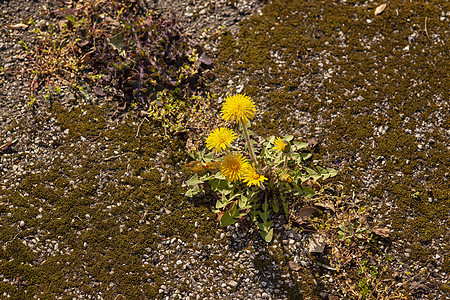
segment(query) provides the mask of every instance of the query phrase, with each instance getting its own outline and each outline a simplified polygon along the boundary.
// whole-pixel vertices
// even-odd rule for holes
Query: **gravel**
[[[245,299],[286,299],[286,286],[293,285],[288,274],[279,276],[277,270],[287,267],[273,263],[267,270],[253,264],[256,257],[268,258],[268,247],[252,229],[232,226],[224,229],[218,228],[217,238],[207,243],[195,233],[189,243],[176,237],[168,238],[161,236],[162,241],[156,249],[146,248],[146,253],[141,258],[142,265],[149,265],[165,273],[163,282],[156,291],[159,299],[222,299],[226,298]],[[0,92],[0,121],[1,138],[18,139],[17,143],[1,153],[0,168],[1,177],[0,188],[8,190],[18,190],[19,185],[31,174],[44,174],[47,170],[40,169],[41,164],[49,168],[52,161],[64,161],[73,166],[73,170],[83,169],[83,157],[77,157],[67,149],[86,149],[88,154],[106,160],[108,147],[114,147],[107,137],[97,140],[91,136],[80,135],[76,138],[71,138],[71,131],[60,127],[57,118],[48,112],[49,103],[40,97],[32,111],[28,107],[27,78],[23,77],[27,62],[17,57],[24,53],[18,42],[22,40],[32,44],[34,38],[30,30],[8,30],[8,34],[0,36],[1,59],[4,70]],[[217,1],[213,4],[209,1],[161,1],[147,3],[148,9],[159,9],[168,15],[173,11],[186,29],[185,33],[198,43],[206,42],[210,34],[216,30],[223,30],[223,25],[234,32],[238,29],[238,22],[253,13],[257,13],[264,4],[260,1],[237,1],[237,5],[229,5],[227,1]],[[8,225],[20,229],[18,234],[8,241],[2,240],[4,250],[17,239],[36,256],[32,266],[38,267],[54,257],[70,256],[74,250],[62,236],[49,235],[48,231],[30,227],[25,219]],[[18,1],[1,2],[1,26],[16,24],[33,17],[38,25],[53,21],[48,16],[38,14],[44,5],[51,9],[57,8],[56,3],[41,1]],[[75,298],[84,299],[94,296],[82,288],[69,286],[60,294],[53,295],[58,299],[69,295]],[[108,290],[116,289],[117,282],[102,282],[87,273],[89,287],[94,290],[103,286]],[[33,223],[46,219],[52,206],[44,202],[41,207],[29,207],[36,210]],[[164,160],[165,150],[152,159],[163,178],[172,167],[159,162]],[[28,283],[1,273],[0,280],[9,285],[26,287]],[[297,245],[282,239],[274,241],[274,245],[281,245],[287,252],[298,253]],[[63,87],[60,100],[67,108],[75,97]],[[71,222],[89,222],[95,213],[89,212],[74,218]],[[168,208],[151,214],[154,221],[172,213]],[[86,241],[81,244],[85,252],[89,254],[96,241]],[[101,187],[113,178],[104,172],[98,180]],[[108,119],[107,130],[117,130],[117,120]],[[76,187],[81,184],[80,179],[68,179],[68,187]],[[7,198],[0,196],[0,204],[9,206],[11,211],[15,211]],[[103,206],[107,212],[119,207],[120,202]],[[3,224],[7,218],[14,218],[14,213],[2,213],[0,217]],[[80,273],[91,262],[87,261],[78,267]],[[130,230],[124,225],[119,225],[119,232]],[[5,291],[3,297],[18,296]],[[203,225],[196,220],[193,227],[198,228]],[[112,155],[124,154],[119,150],[113,150]],[[97,293],[95,298],[103,299],[102,293]],[[21,192],[23,197],[29,197],[28,193]],[[117,295],[121,294],[121,290],[116,290]],[[75,279],[81,274],[73,274]],[[130,126],[138,127],[136,122]]]
[[[156,299],[286,299],[322,284],[333,285],[333,277],[329,274],[319,277],[325,270],[313,262],[308,251],[308,236],[286,228],[286,220],[282,216],[275,221],[276,234],[270,246],[262,241],[258,233],[245,222],[241,225],[218,228],[214,235],[206,237],[196,232],[189,237],[157,235],[162,242],[155,248],[147,247],[139,259],[139,264],[164,274],[164,282],[152,282],[152,276],[145,277],[146,282],[157,289]],[[17,140],[15,144],[0,153],[0,188],[9,191],[19,190],[19,185],[32,174],[47,173],[41,166],[49,167],[62,161],[84,171],[86,157],[77,157],[76,153],[86,149],[86,154],[102,162],[113,156],[125,155],[108,136],[71,135],[69,128],[61,128],[56,117],[48,112],[49,103],[42,99],[32,110],[28,108],[26,68],[28,62],[21,58],[24,52],[18,41],[34,42],[31,30],[5,30],[4,25],[25,22],[32,16],[40,27],[53,20],[40,12],[43,6],[58,7],[51,1],[10,1],[0,3],[0,64],[5,69],[0,74],[0,144]],[[42,220],[49,223],[52,206],[44,201],[39,204],[18,204],[0,195],[0,230],[3,250],[17,239],[36,256],[29,265],[36,268],[57,259],[58,263],[73,263],[63,259],[80,250],[89,258],[77,265],[73,275],[69,270],[65,276],[84,280],[82,285],[64,286],[62,293],[51,295],[58,299],[68,296],[78,299],[110,299],[103,294],[123,296],[125,292],[119,288],[120,280],[102,281],[93,273],[86,271],[96,259],[88,254],[97,252],[95,240],[85,240],[77,248],[61,236],[33,226]],[[218,49],[214,34],[223,32],[224,28],[236,34],[240,21],[253,14],[260,14],[265,1],[252,0],[232,1],[165,0],[144,2],[148,9],[157,9],[167,16],[174,14],[184,27],[186,36],[203,45],[208,54],[214,55]],[[161,174],[161,181],[180,180],[174,175],[178,169],[164,161],[171,148],[167,147],[149,159]],[[98,204],[94,202],[91,211],[80,214],[67,222],[87,224],[97,217],[97,210],[103,210],[112,214],[122,206],[121,202]],[[8,286],[2,297],[12,297],[17,292],[32,288],[22,276],[0,273],[0,282]],[[448,283],[448,274],[442,271],[445,249],[433,255],[434,263],[429,265],[429,273],[436,282]],[[420,272],[424,266],[404,264],[401,257],[409,258],[414,251],[410,244],[402,253],[395,253],[394,267],[405,272]],[[433,124],[423,124],[410,132],[419,142],[417,149],[421,151],[431,148],[434,142],[425,139],[426,132],[433,129]],[[105,105],[106,131],[117,131],[121,123],[126,123],[136,130],[140,122],[110,118],[114,109]],[[173,208],[151,211],[142,218],[142,226],[152,224],[176,212]],[[102,171],[96,182],[101,188],[112,182],[117,188],[120,180],[127,177],[128,169],[118,178],[114,177],[119,173]],[[242,74],[231,79],[223,79],[221,91],[234,88],[238,92],[244,89],[246,77]],[[313,123],[312,116],[305,112],[297,111],[290,116],[301,123],[310,123],[322,130],[326,121],[319,118]],[[448,116],[448,99],[441,99],[442,108],[436,112],[436,119],[441,120]],[[126,216],[120,215],[118,233],[126,233],[135,229],[126,222]],[[420,280],[410,282],[410,290],[419,293],[430,289]],[[307,287],[301,283],[304,270],[313,275],[316,286]],[[67,108],[75,96],[63,88],[60,100]],[[382,137],[392,130],[388,125],[375,127],[373,137]],[[334,77],[337,69],[319,69],[317,76],[325,79]],[[366,188],[380,183],[371,174],[360,178]],[[67,189],[82,186],[83,178],[68,178]],[[384,157],[377,157],[370,168],[381,169],[388,159]],[[15,215],[23,206],[30,215],[16,220]],[[393,249],[401,249],[405,241],[397,240],[392,242]],[[199,230],[206,225],[202,220],[193,222],[193,227]],[[404,37],[409,44],[417,40],[417,33]],[[272,52],[272,59],[283,65],[283,58]],[[73,236],[85,234],[89,230],[82,226]],[[384,204],[394,210],[396,204],[385,198]],[[298,128],[297,135],[306,135],[309,128]],[[331,57],[325,53],[317,59],[325,62]],[[289,262],[294,262],[300,271],[292,271]],[[355,95],[354,101],[364,101],[364,97]],[[440,249],[434,240],[428,247]],[[318,296],[326,300],[329,294],[322,292]],[[383,217],[374,210],[374,216],[381,220]],[[391,176],[400,178],[404,175],[398,172]],[[443,15],[441,22],[448,21],[448,15]],[[33,290],[36,297],[42,297],[39,291]],[[387,108],[381,107],[375,113],[381,113]],[[269,91],[274,87],[266,86],[261,89]],[[97,193],[108,193],[99,187]],[[406,274],[398,274],[400,278],[407,279]],[[115,272],[112,268],[109,272],[112,278]],[[428,200],[431,204],[435,200],[431,196]],[[450,137],[448,130],[442,134]],[[23,190],[21,196],[29,197]],[[362,159],[355,154],[355,161]]]

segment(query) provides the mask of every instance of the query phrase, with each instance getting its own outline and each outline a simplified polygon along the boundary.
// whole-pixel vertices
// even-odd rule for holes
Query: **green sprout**
[[[25,41],[21,40],[20,39],[19,44],[25,49],[23,50],[28,50],[28,47]]]

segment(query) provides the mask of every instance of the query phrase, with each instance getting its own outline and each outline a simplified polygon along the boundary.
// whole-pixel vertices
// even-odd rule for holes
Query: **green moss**
[[[429,129],[422,139],[434,139],[429,149],[418,150],[417,144],[423,142],[413,134],[423,124],[434,124],[435,112],[443,105],[436,99],[446,94],[449,88],[445,81],[449,70],[443,55],[445,47],[428,39],[419,25],[427,17],[430,35],[439,35],[444,29],[438,20],[443,6],[441,1],[392,2],[381,16],[373,17],[373,8],[358,1],[347,1],[345,5],[336,1],[299,1],[277,0],[265,8],[262,15],[255,15],[244,22],[236,38],[229,33],[222,35],[215,71],[220,85],[243,74],[247,81],[243,91],[253,97],[258,106],[265,108],[251,126],[260,135],[292,133],[299,129],[306,133],[301,139],[326,134],[325,141],[313,156],[334,167],[337,163],[345,194],[367,195],[366,203],[371,204],[373,197],[385,197],[400,208],[389,213],[393,240],[398,239],[412,245],[410,256],[405,262],[413,261],[425,266],[433,259],[428,245],[439,239],[445,239],[450,203],[450,193],[448,185],[448,141],[441,131],[450,127],[448,120],[444,120],[439,128]],[[205,206],[196,207],[184,197],[179,178],[168,175],[163,182],[155,164],[170,165],[177,169],[186,157],[184,141],[177,138],[162,139],[160,124],[145,121],[140,126],[131,118],[125,117],[109,129],[106,119],[112,110],[106,105],[78,106],[69,111],[56,102],[52,108],[62,130],[69,129],[69,134],[58,148],[70,157],[51,166],[46,162],[40,162],[21,179],[17,192],[5,192],[7,204],[0,204],[2,223],[0,238],[1,242],[13,240],[6,251],[1,252],[1,271],[10,279],[17,274],[24,276],[30,285],[18,287],[0,283],[0,293],[6,291],[21,300],[34,293],[44,300],[63,294],[65,288],[77,287],[88,295],[102,294],[106,299],[123,296],[128,299],[155,298],[166,274],[152,265],[142,266],[142,258],[149,248],[154,250],[161,241],[157,233],[169,237],[176,236],[191,242],[194,232],[205,243],[212,243],[217,229],[216,216]],[[292,272],[285,267],[273,271],[279,280],[286,280],[279,275],[290,272],[293,286],[285,286],[281,289],[289,292],[289,299],[316,299],[325,287],[315,284],[320,281],[320,275],[309,269]],[[37,228],[45,240],[58,240],[61,250],[65,247],[74,250],[68,254],[61,252],[44,263],[27,265],[42,253],[33,252],[19,240]],[[288,259],[281,251],[272,249],[272,254],[254,261],[255,267],[263,272],[275,263],[280,264]],[[316,123],[306,124],[296,117],[298,113],[312,116],[327,131],[316,131]],[[380,183],[369,193],[364,193],[366,172]],[[448,248],[444,245],[442,271],[449,272]],[[407,54],[402,49],[410,44],[406,38],[416,32],[420,33]],[[27,228],[17,236],[17,223],[25,219]],[[381,126],[388,126],[387,132],[379,137],[373,134]],[[105,150],[86,147],[97,142],[109,146]],[[173,211],[154,221],[162,207]],[[330,69],[334,71],[330,79],[323,79],[322,73]],[[48,121],[44,119],[37,122],[30,135]],[[151,162],[164,148],[166,154],[158,162]],[[48,170],[39,175],[30,173],[35,170]],[[209,258],[205,263],[211,264],[220,257]],[[359,273],[344,279],[358,280]],[[116,288],[107,290],[108,283],[113,283]],[[448,284],[439,288],[448,292]],[[381,168],[372,172],[374,164]],[[391,208],[384,204],[383,212]]]
[[[446,222],[449,213],[448,158],[450,154],[441,125],[434,121],[436,110],[442,111],[442,100],[449,87],[445,80],[448,76],[449,69],[443,55],[448,50],[443,44],[431,43],[427,36],[419,34],[416,41],[410,42],[404,37],[412,36],[422,28],[423,20],[437,19],[445,9],[442,1],[393,3],[381,16],[373,16],[374,6],[367,6],[357,1],[347,1],[346,5],[333,1],[314,2],[278,0],[267,6],[261,16],[254,16],[243,22],[243,27],[234,40],[229,34],[224,35],[218,58],[217,77],[225,83],[230,78],[245,76],[248,80],[243,88],[263,109],[260,119],[252,123],[252,129],[264,136],[291,133],[302,127],[307,133],[303,138],[327,135],[315,157],[322,160],[325,156],[328,163],[344,161],[345,165],[339,165],[344,192],[361,194],[370,207],[373,197],[386,198],[400,208],[393,210],[386,205],[381,211],[390,211],[386,223],[391,223],[394,230],[392,237],[415,245],[408,263],[414,260],[425,266],[431,257],[422,247],[445,237],[448,226]],[[313,121],[325,119],[324,132],[315,132],[315,123],[302,125],[290,109],[312,116]],[[365,192],[366,186],[360,178],[374,178],[379,184],[372,190]],[[424,124],[430,125],[424,138],[415,133]],[[435,35],[444,31],[443,24],[433,21]],[[418,144],[434,139],[429,148],[420,150]],[[329,69],[335,72],[329,80],[319,74]],[[387,128],[386,134],[376,135],[379,126]],[[403,50],[407,46],[411,47],[408,53]],[[448,127],[448,122],[444,121],[444,128]],[[273,57],[276,51],[279,58]]]
[[[7,244],[6,248],[2,254],[3,258],[10,258],[21,263],[30,263],[35,259],[35,255],[31,250],[30,248],[26,246],[21,242],[16,239],[15,239],[7,243]],[[6,260],[5,263],[7,263]]]
[[[25,178],[25,179],[21,181],[18,188],[29,193],[31,193],[34,187],[37,183],[41,182],[41,179],[39,175],[37,174],[30,174],[30,175]]]
[[[55,202],[60,198],[61,194],[53,189],[49,187],[47,187],[43,184],[41,183],[36,186],[32,191],[32,195],[38,198],[46,200],[50,203],[54,203]]]
[[[205,207],[195,207],[188,209],[177,210],[163,216],[157,221],[157,226],[158,224],[160,234],[168,237],[178,235],[189,241],[193,239],[193,234],[196,233],[201,241],[202,239],[204,243],[212,241],[216,230],[216,224],[214,220],[214,215]],[[196,220],[199,224],[198,228],[195,227],[195,222]]]
[[[430,250],[418,243],[414,243],[416,244],[411,245],[411,253],[410,255],[411,259],[418,261],[425,262],[427,262],[429,259],[432,253],[431,254]]]
[[[15,258],[5,268],[11,271],[9,278],[17,274],[23,261],[30,261],[44,254],[31,252],[19,239],[29,234],[36,235],[32,228],[38,228],[42,235],[41,241],[57,240],[60,249],[54,259],[48,259],[46,263],[27,266],[31,277],[27,278],[29,285],[20,289],[1,287],[5,291],[21,296],[23,289],[45,300],[64,293],[64,289],[77,287],[88,295],[97,295],[101,292],[106,298],[115,298],[118,291],[128,299],[140,299],[145,292],[146,297],[156,297],[159,286],[164,282],[164,273],[150,265],[142,265],[142,257],[161,242],[153,217],[163,206],[176,212],[179,207],[185,212],[185,217],[179,216],[175,223],[189,222],[184,232],[168,222],[160,230],[192,240],[192,233],[197,232],[201,240],[211,242],[216,230],[214,216],[206,207],[188,208],[192,206],[183,195],[179,180],[171,175],[162,182],[160,173],[155,167],[155,162],[149,161],[165,147],[167,155],[162,162],[175,165],[186,158],[183,141],[175,138],[163,143],[158,136],[162,136],[161,129],[151,122],[143,122],[140,128],[140,137],[136,137],[138,125],[130,117],[114,129],[106,129],[104,120],[105,108],[98,106],[80,106],[69,112],[56,103],[52,108],[62,129],[69,129],[69,136],[59,149],[66,154],[66,159],[57,161],[51,166],[46,162],[36,165],[20,182],[18,191],[0,191],[14,207],[0,204],[0,213],[4,215],[11,214],[5,221],[7,226],[0,229],[0,241],[14,240],[7,252],[2,252],[2,262]],[[93,140],[106,137],[102,142],[113,150],[119,150],[122,155],[111,152],[112,159],[105,160],[102,152],[85,146],[80,140],[80,136]],[[20,235],[16,236],[17,223],[24,219],[26,225]],[[32,171],[49,170],[41,175],[31,174]],[[193,220],[199,220],[200,228],[195,228]],[[106,173],[108,177],[106,184],[101,179]],[[114,283],[115,289],[107,288],[110,283]],[[102,283],[93,286],[93,281]],[[65,254],[65,248],[72,250]],[[30,196],[22,196],[26,191]]]
[[[450,254],[448,254],[449,252],[447,251],[445,255],[443,257],[442,267],[442,271],[446,273],[450,273]],[[447,248],[448,250],[448,247]]]

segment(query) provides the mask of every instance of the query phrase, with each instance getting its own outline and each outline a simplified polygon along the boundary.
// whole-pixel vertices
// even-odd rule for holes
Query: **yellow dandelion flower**
[[[287,143],[284,142],[281,138],[277,137],[274,142],[274,145],[276,145],[272,148],[278,151],[278,152],[280,151],[284,151],[287,144]]]
[[[237,123],[241,124],[245,124],[249,120],[253,119],[256,110],[253,102],[249,96],[244,95],[240,94],[235,94],[237,95],[231,96],[226,98],[225,102],[221,111],[223,119],[227,121],[232,120],[236,118]]]
[[[246,182],[249,187],[253,185],[258,186],[260,186],[261,185],[259,184],[268,179],[265,176],[258,174],[255,170],[253,166],[250,165],[249,164],[244,173],[243,181]]]
[[[249,165],[245,158],[239,153],[233,156],[229,154],[223,157],[222,161],[220,165],[220,171],[223,176],[229,181],[233,181],[240,180],[243,176],[245,171]]]
[[[223,128],[218,128],[213,131],[209,136],[206,141],[207,148],[211,150],[213,148],[215,153],[218,153],[230,146],[233,141],[237,138],[237,136],[232,129],[227,129],[229,128],[221,127]]]
[[[283,182],[291,183],[292,181],[292,177],[288,174],[284,174],[280,176],[280,180]]]

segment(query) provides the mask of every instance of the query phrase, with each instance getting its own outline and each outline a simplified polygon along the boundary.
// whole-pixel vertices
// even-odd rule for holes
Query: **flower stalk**
[[[247,126],[246,124],[242,124],[244,135],[246,141],[249,154],[255,165],[256,167],[258,164],[258,162],[252,146],[248,132]]]

